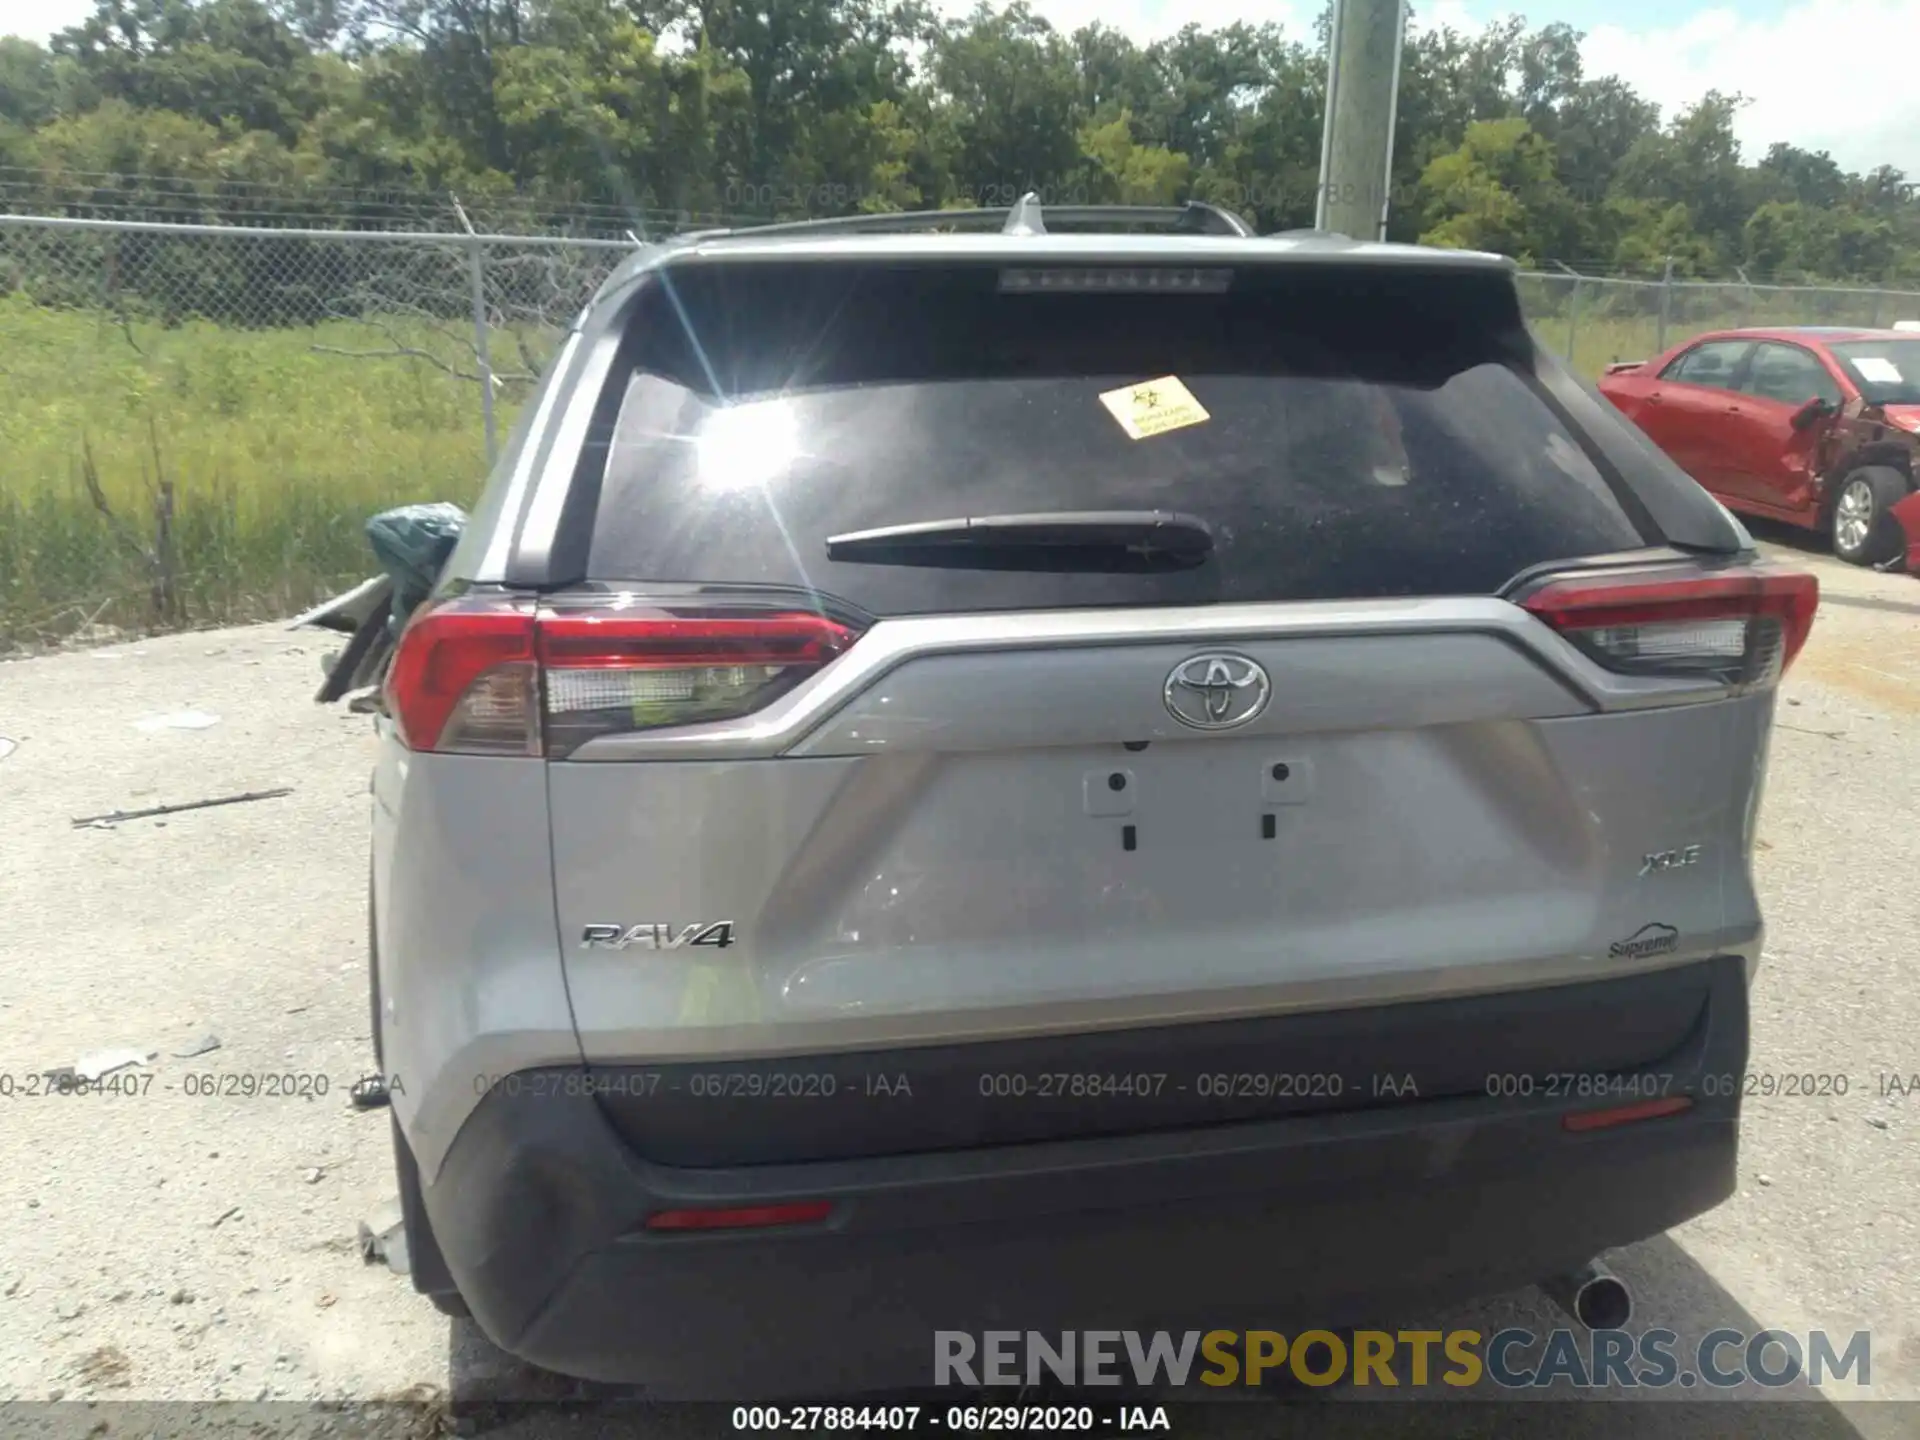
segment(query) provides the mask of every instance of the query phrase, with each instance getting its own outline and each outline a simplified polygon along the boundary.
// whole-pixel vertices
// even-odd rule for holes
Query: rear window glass
[[[1649,544],[1582,443],[1525,370],[1522,321],[1505,277],[1441,281],[1389,272],[1240,270],[1225,294],[1002,294],[998,270],[741,265],[673,272],[640,303],[588,463],[603,464],[588,565],[592,579],[815,588],[877,613],[1491,593],[1528,565]],[[1192,569],[1123,574],[887,565],[826,558],[831,535],[974,515],[1162,509],[1201,518],[1216,537],[1209,560]],[[1137,438],[1122,416],[1157,402],[1188,422]]]

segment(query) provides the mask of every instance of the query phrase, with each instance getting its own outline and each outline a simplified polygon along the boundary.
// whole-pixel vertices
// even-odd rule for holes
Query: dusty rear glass
[[[1299,267],[1237,270],[1224,294],[1007,293],[998,268],[740,265],[671,272],[640,302],[585,470],[602,462],[588,572],[593,579],[813,587],[879,615],[974,610],[1491,593],[1529,565],[1653,543],[1526,370],[1523,325],[1505,276],[1446,277]],[[857,563],[826,558],[828,537],[878,527],[1011,512],[1169,510],[1201,518],[1214,533],[1213,553],[1197,567],[1138,573]]]

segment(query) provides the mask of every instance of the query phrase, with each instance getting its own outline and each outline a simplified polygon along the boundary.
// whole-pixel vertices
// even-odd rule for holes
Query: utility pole
[[[1334,0],[1322,151],[1315,228],[1363,240],[1383,240],[1390,197],[1392,149],[1400,63],[1405,26],[1405,0]]]

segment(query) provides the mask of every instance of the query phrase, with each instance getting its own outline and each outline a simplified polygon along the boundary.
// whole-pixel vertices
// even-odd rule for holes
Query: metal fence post
[[[1555,265],[1572,280],[1568,306],[1568,334],[1565,358],[1569,365],[1573,365],[1578,330],[1579,310],[1581,295],[1581,276],[1562,262],[1554,261]]]
[[[487,458],[490,468],[497,458],[497,437],[494,404],[494,380],[490,357],[489,330],[485,292],[483,247],[477,239],[469,239],[467,249],[472,297],[473,320]]]
[[[481,391],[481,403],[488,467],[492,467],[497,457],[497,435],[494,408],[494,380],[490,357],[489,327],[485,292],[484,247],[457,196],[450,196],[453,208],[468,237],[466,248],[470,285],[475,354]]]
[[[1574,279],[1569,306],[1568,362],[1570,366],[1574,364],[1576,351],[1578,327],[1582,297],[1582,279],[1576,275]]]
[[[1668,256],[1665,260],[1658,310],[1656,354],[1664,354],[1667,348],[1667,337],[1671,314],[1672,279],[1673,273],[1673,257]]]

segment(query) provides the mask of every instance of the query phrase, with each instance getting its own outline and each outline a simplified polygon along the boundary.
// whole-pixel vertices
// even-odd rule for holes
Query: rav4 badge
[[[679,928],[668,922],[645,922],[630,926],[611,924],[590,924],[583,927],[580,948],[619,950],[635,947],[658,950],[676,950],[690,946],[709,946],[725,948],[733,943],[734,922],[698,922]]]

